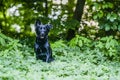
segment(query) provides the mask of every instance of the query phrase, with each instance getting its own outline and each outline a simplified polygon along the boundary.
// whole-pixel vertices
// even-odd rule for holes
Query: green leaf
[[[104,46],[102,42],[97,42],[99,43],[95,46],[98,48],[102,49]]]
[[[5,45],[5,41],[1,36],[0,38],[0,43],[3,47]]]
[[[109,12],[107,15],[107,19],[109,20],[111,16],[111,14]]]
[[[114,24],[112,28],[114,30],[118,29],[117,28],[117,25]]]
[[[113,8],[113,3],[108,3],[108,6],[111,8]]]
[[[114,17],[110,17],[110,21],[113,22],[114,21]]]
[[[78,43],[79,47],[82,47],[83,45],[83,43],[80,39]]]
[[[107,24],[105,24],[105,31],[109,31],[110,30],[110,26]]]
[[[117,18],[117,14],[116,13],[112,13],[112,15],[114,18],[115,20]]]
[[[95,15],[94,14],[93,19],[97,19],[97,17],[99,16]]]
[[[99,14],[98,13],[99,18],[102,18],[103,16],[103,12],[101,10]]]
[[[118,29],[120,32],[120,25],[118,25]]]
[[[100,7],[98,3],[93,4],[95,5],[96,10],[100,9]]]
[[[111,44],[110,43],[106,43],[106,46],[105,44],[106,49],[109,49]]]
[[[117,14],[113,13],[112,14],[110,18],[110,21],[113,22],[114,22],[115,19],[117,19]]]

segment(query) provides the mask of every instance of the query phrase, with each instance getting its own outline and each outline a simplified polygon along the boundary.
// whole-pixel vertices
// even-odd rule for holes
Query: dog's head
[[[47,24],[43,25],[38,19],[35,24],[35,30],[38,37],[42,39],[46,38],[49,32],[52,27],[52,25],[51,24]]]

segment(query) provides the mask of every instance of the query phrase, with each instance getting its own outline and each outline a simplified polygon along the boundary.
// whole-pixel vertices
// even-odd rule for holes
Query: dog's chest
[[[41,47],[40,45],[39,49],[41,53],[46,53],[47,51],[45,47]]]

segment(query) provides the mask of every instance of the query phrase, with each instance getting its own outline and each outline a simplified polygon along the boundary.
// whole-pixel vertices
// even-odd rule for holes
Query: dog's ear
[[[40,20],[37,19],[35,23],[35,27],[37,27],[38,25],[42,25],[41,24]]]
[[[54,27],[50,24],[47,24],[46,26],[48,31]]]

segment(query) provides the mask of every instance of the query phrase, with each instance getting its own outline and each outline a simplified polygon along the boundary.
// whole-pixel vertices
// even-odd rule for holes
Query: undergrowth
[[[58,41],[51,44],[51,45],[53,52],[53,56],[55,57],[55,61],[54,61],[50,63],[46,63],[39,60],[36,60],[35,57],[33,47],[28,47],[27,45],[21,44],[20,45],[19,40],[12,39],[2,34],[0,34],[0,80],[119,80],[120,78],[120,71],[119,52],[119,45],[118,41],[113,38],[112,36],[108,37],[101,38],[100,40],[94,41],[88,39],[77,35],[74,39],[67,43],[65,41],[61,40]]]

